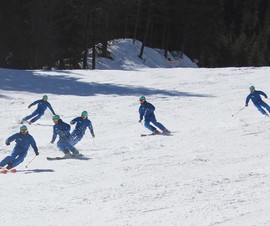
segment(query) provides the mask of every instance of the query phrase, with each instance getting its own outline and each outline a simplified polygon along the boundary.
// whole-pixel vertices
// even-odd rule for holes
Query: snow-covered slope
[[[236,68],[200,69],[183,68],[165,69],[144,69],[133,71],[102,70],[90,71],[21,71],[0,69],[0,121],[0,159],[11,153],[14,143],[6,147],[4,140],[19,130],[19,120],[32,112],[35,108],[27,109],[29,104],[47,94],[54,109],[66,123],[87,109],[89,117],[92,121],[96,135],[94,141],[88,131],[77,147],[86,158],[79,160],[46,161],[46,156],[63,156],[54,145],[50,144],[53,123],[49,111],[36,123],[27,127],[36,140],[41,154],[31,162],[28,168],[24,168],[35,155],[31,148],[24,162],[17,167],[18,172],[14,174],[0,175],[1,199],[0,226],[18,225],[22,226],[113,225],[156,225],[251,225],[270,225],[270,185],[269,118],[264,118],[252,104],[233,117],[244,105],[250,84],[270,95],[269,78],[270,68],[264,68]],[[144,94],[148,101],[155,105],[157,119],[174,132],[172,136],[157,136],[139,137],[148,131],[138,121],[138,98]]]
[[[137,40],[133,45],[133,41],[130,39],[118,39],[111,41],[108,47],[108,51],[111,53],[110,55],[112,59],[99,57],[97,59],[97,64],[96,68],[99,69],[129,70],[135,70],[145,68],[168,68],[183,67],[198,68],[197,64],[192,61],[184,54],[180,57],[180,53],[172,53],[168,52],[168,56],[167,60],[164,56],[164,50],[154,49],[147,47],[144,48],[144,53],[142,59],[138,57],[142,43]],[[89,59],[89,66],[91,69],[91,59]]]

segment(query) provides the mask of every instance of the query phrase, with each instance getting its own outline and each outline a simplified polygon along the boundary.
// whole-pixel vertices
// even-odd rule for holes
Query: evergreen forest
[[[104,57],[111,57],[107,49],[110,40],[121,38],[130,38],[134,40],[140,40],[143,44],[137,57],[143,57],[143,46],[164,49],[166,57],[167,51],[180,51],[192,59],[197,59],[199,67],[232,67],[255,66],[266,66],[270,64],[270,0],[264,0],[8,0],[2,0],[0,4],[0,67],[20,69],[39,69],[45,65],[49,68],[54,67],[57,61],[59,69],[63,69],[67,58],[74,69],[87,68],[87,54],[89,49],[96,49],[92,53],[92,69],[95,69],[95,58],[97,54]]]

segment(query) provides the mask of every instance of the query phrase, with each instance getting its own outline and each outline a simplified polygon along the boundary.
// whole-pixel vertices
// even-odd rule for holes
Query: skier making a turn
[[[139,112],[140,117],[139,122],[140,124],[144,117],[145,123],[144,121],[144,126],[152,132],[152,136],[153,135],[161,133],[157,130],[157,128],[161,130],[163,134],[169,134],[170,132],[169,130],[164,127],[161,123],[157,122],[154,112],[155,111],[155,107],[150,103],[145,100],[147,99],[143,96],[142,95],[139,99],[140,103]],[[150,125],[151,122],[154,126]]]
[[[72,145],[74,145],[75,146],[83,137],[85,134],[86,129],[88,128],[93,138],[95,137],[95,136],[92,124],[90,120],[88,118],[88,113],[87,111],[83,111],[80,117],[77,117],[72,120],[71,120],[70,124],[73,125],[76,123],[76,124],[75,128],[71,134],[71,140],[70,138]]]
[[[38,149],[35,141],[33,137],[28,133],[28,128],[24,125],[23,124],[20,128],[20,132],[13,135],[6,139],[6,145],[11,145],[9,144],[13,141],[17,142],[11,154],[3,159],[0,163],[0,168],[2,168],[6,165],[7,165],[6,169],[9,170],[23,162],[25,157],[26,157],[28,150],[30,146],[34,149],[36,156],[39,155]],[[1,171],[3,172],[1,173],[6,173],[5,169]]]
[[[32,114],[25,117],[21,120],[21,124],[22,124],[29,119],[32,118],[29,123],[30,124],[35,122],[43,116],[46,109],[49,108],[53,115],[55,115],[55,113],[51,105],[48,101],[48,96],[46,95],[44,95],[42,99],[34,102],[29,105],[28,108],[30,108],[35,105],[38,104],[37,108]]]
[[[261,99],[260,95],[264,96],[266,99],[268,98],[266,94],[264,92],[256,90],[254,86],[252,86],[248,89],[250,89],[250,93],[246,98],[246,102],[245,106],[247,107],[250,99],[251,99],[255,107],[265,116],[269,116],[268,114],[263,108],[267,109],[267,110],[270,114],[270,106]]]
[[[71,144],[70,139],[70,125],[66,123],[61,120],[59,115],[54,115],[52,118],[53,121],[55,125],[53,127],[53,134],[51,142],[53,144],[57,137],[58,134],[59,138],[59,139],[57,143],[57,147],[65,154],[64,158],[69,158],[76,157],[80,155],[77,149]]]

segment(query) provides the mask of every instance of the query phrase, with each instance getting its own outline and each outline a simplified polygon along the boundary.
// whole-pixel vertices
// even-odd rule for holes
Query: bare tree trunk
[[[170,25],[168,21],[166,23],[164,38],[164,50],[165,50],[164,54],[165,58],[168,58],[168,45],[169,41],[170,29]]]
[[[152,4],[152,0],[150,0],[149,5],[148,12],[148,16],[146,25],[146,29],[144,38],[141,48],[140,53],[138,57],[142,59],[143,51],[144,53],[144,47],[147,40],[149,31],[151,18]]]
[[[94,9],[93,11],[92,18],[92,28],[93,32],[92,37],[92,70],[96,69],[96,57],[95,42],[95,36],[96,26],[95,22],[96,24],[95,18],[96,14]]]
[[[107,40],[103,40],[102,45],[102,57],[108,57],[108,49],[107,51],[108,44]]]
[[[134,45],[137,36],[137,32],[138,28],[140,15],[141,7],[141,0],[138,0],[137,8],[137,12],[135,26],[133,38],[133,43]]]
[[[89,14],[90,13],[86,12],[87,16],[86,14],[85,30],[84,32],[85,34],[85,41],[83,57],[83,69],[87,69],[88,68],[87,59],[88,54],[89,42],[89,30],[88,32],[89,26]]]
[[[183,55],[183,54],[185,50],[185,46],[187,38],[187,25],[185,25],[183,36],[183,41],[181,49],[181,54],[180,55],[182,59]]]

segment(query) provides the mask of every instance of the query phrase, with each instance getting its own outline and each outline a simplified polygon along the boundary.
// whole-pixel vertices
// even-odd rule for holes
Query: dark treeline
[[[96,51],[92,51],[92,59],[91,67],[95,69],[95,60],[96,54],[111,57],[107,50],[108,41],[117,38],[130,38],[140,40],[143,44],[137,56],[142,58],[144,46],[165,49],[165,57],[168,51],[176,50],[184,53],[193,59],[198,59],[200,67],[254,66],[270,65],[270,4],[268,0],[147,0],[38,0],[2,0],[0,4],[0,67],[21,68],[42,68],[43,66],[54,67],[57,61],[60,69],[65,67],[67,63],[73,68],[87,68],[87,57],[88,49],[95,47]]]

